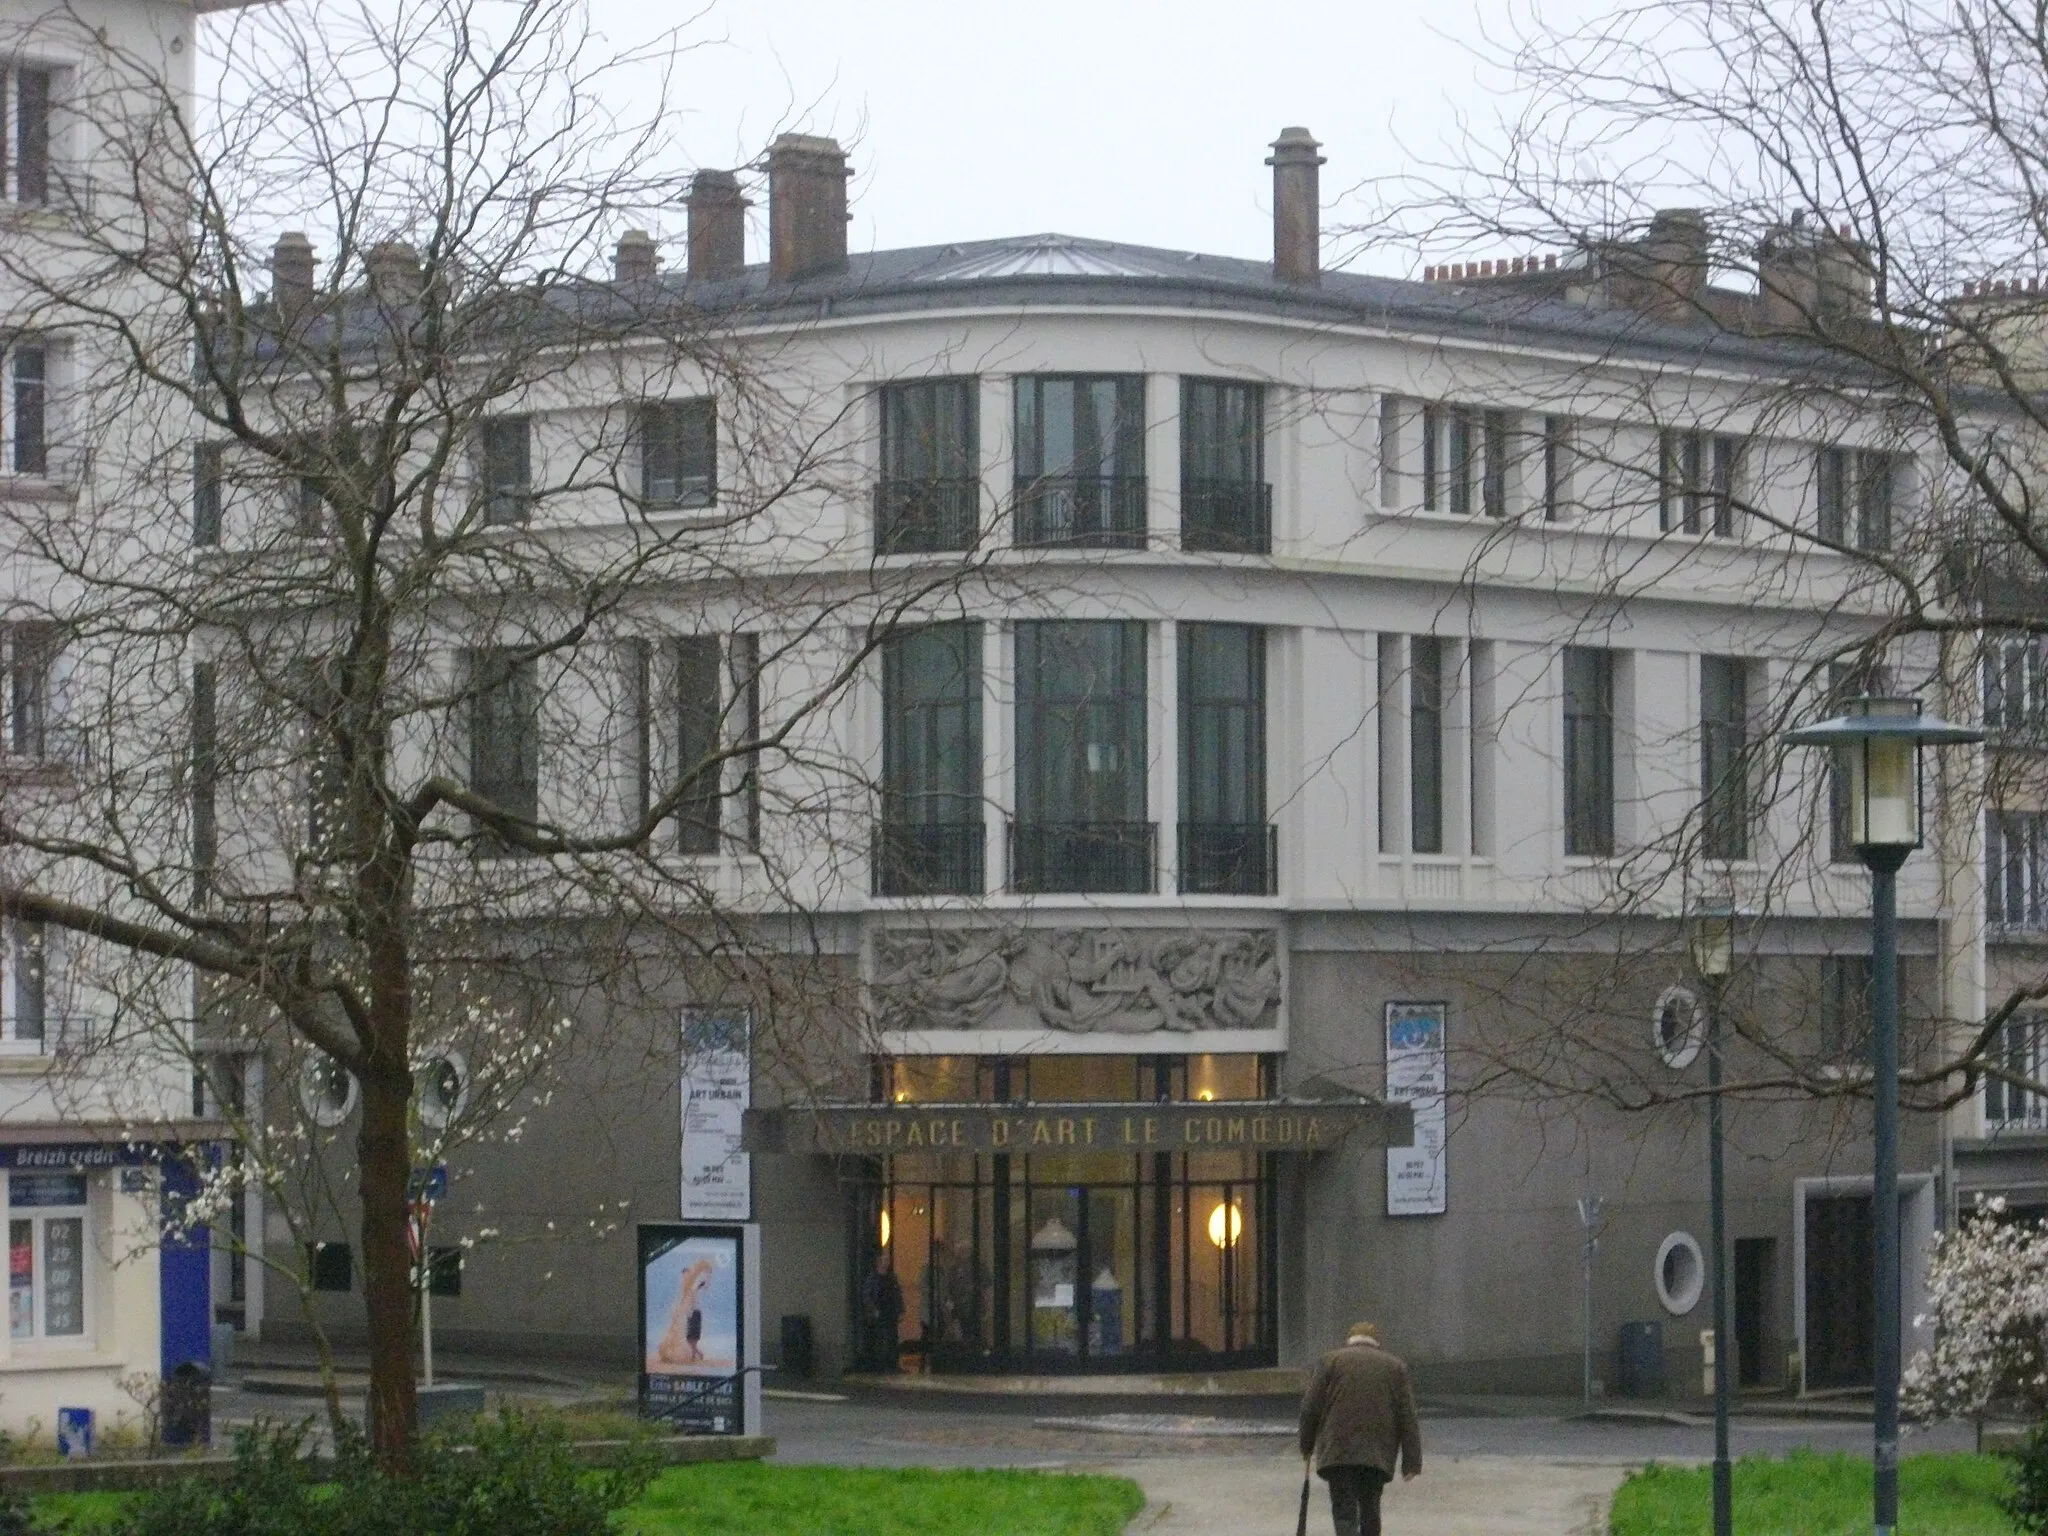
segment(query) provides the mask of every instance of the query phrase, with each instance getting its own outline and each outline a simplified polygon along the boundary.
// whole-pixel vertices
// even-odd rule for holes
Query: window
[[[320,538],[328,532],[328,503],[323,482],[318,476],[302,475],[297,480],[293,506],[294,532],[299,538]]]
[[[1011,884],[1023,891],[1150,891],[1155,883],[1156,853],[1147,816],[1146,625],[1129,621],[1033,621],[1016,626],[1017,824],[1012,833]]]
[[[1985,1051],[1986,1065],[1998,1067],[2015,1076],[2035,1083],[2048,1082],[2048,1023],[2036,1015],[2011,1018],[2000,1029]],[[2048,1096],[1987,1073],[1983,1080],[1985,1118],[1989,1129],[2048,1130]]]
[[[6,685],[4,750],[8,755],[41,760],[57,755],[58,746],[54,725],[56,664],[61,651],[61,632],[55,625],[32,621],[0,626],[0,662],[4,662]]]
[[[1427,405],[1423,412],[1423,509],[1465,515],[1472,513],[1477,432],[1473,411],[1461,406]]]
[[[51,963],[54,957],[52,933],[40,922],[17,919],[4,924],[4,952],[0,952],[0,984],[4,984],[4,996],[0,996],[0,1044],[40,1051],[48,1036]]]
[[[1614,716],[1614,653],[1603,649],[1571,647],[1562,652],[1565,798],[1565,853],[1581,857],[1611,857],[1615,847]]]
[[[9,1337],[16,1342],[81,1338],[86,1332],[86,1225],[88,1217],[88,1178],[84,1173],[16,1172],[8,1176],[9,1224]]]
[[[978,893],[985,889],[982,772],[981,661],[982,631],[979,624],[955,623],[913,627],[891,635],[882,647],[883,735],[882,814],[875,873],[877,894]]]
[[[1884,551],[1891,547],[1893,511],[1899,473],[1899,458],[1881,451],[1823,447],[1816,452],[1816,535],[1825,543],[1868,551]]]
[[[737,757],[741,834],[745,849],[758,852],[761,838],[761,751],[758,745],[761,729],[761,660],[758,634],[741,633],[730,637],[731,680],[736,738],[741,747]]]
[[[981,488],[978,436],[979,379],[968,377],[893,383],[881,388],[881,477],[876,506],[876,545],[882,552],[924,552],[969,549],[976,541]]]
[[[530,418],[518,416],[485,420],[479,428],[477,447],[478,470],[482,485],[484,522],[490,526],[508,526],[525,522],[532,503],[531,447],[532,425]]]
[[[640,410],[639,425],[643,504],[650,510],[710,507],[716,500],[716,442],[714,402],[707,398],[644,405]]]
[[[0,111],[0,163],[4,163],[8,194],[18,203],[38,206],[48,202],[51,171],[51,126],[54,77],[50,70],[18,65],[0,70],[0,101],[12,101],[12,146],[7,143],[8,128],[7,115]]]
[[[1571,423],[1566,417],[1546,416],[1543,423],[1542,466],[1542,508],[1545,521],[1557,521],[1562,517],[1569,498],[1572,443]]]
[[[1752,812],[1748,755],[1750,665],[1743,660],[1706,655],[1700,659],[1702,850],[1708,858],[1738,860],[1750,858]]]
[[[1490,410],[1483,414],[1482,504],[1486,516],[1497,520],[1507,516],[1508,461],[1510,434],[1510,420],[1507,412]]]
[[[1985,647],[1983,686],[1984,725],[1994,736],[2010,741],[2048,742],[2048,641],[2036,635],[2010,638],[1990,638]]]
[[[1180,749],[1180,882],[1183,893],[1270,895],[1276,877],[1273,830],[1266,820],[1265,660],[1266,632],[1260,627],[1229,624],[1184,624],[1179,627]]]
[[[218,733],[215,668],[210,662],[195,663],[192,674],[190,765],[192,778],[191,853],[195,896],[202,900],[207,893],[218,854],[217,795],[218,787]]]
[[[654,687],[652,646],[645,638],[634,637],[623,641],[624,687],[630,734],[628,743],[630,784],[627,810],[632,821],[637,824],[647,818],[653,803],[654,747]]]
[[[47,413],[47,349],[39,343],[18,342],[8,349],[9,420],[8,424],[9,462],[14,473],[41,476],[48,473]]]
[[[1380,400],[1379,443],[1379,502],[1382,507],[1397,507],[1401,499],[1401,468],[1402,424],[1408,403],[1399,396],[1385,393]]]
[[[1710,532],[1723,538],[1735,534],[1735,507],[1740,491],[1743,445],[1739,439],[1689,432],[1664,431],[1660,436],[1659,461],[1660,530],[1694,534]]]
[[[1183,548],[1269,554],[1271,548],[1270,495],[1264,477],[1264,390],[1255,384],[1189,378],[1182,381],[1181,444],[1182,540]]]
[[[297,682],[302,704],[301,727],[305,744],[306,848],[311,857],[322,862],[344,858],[347,846],[347,801],[350,785],[349,767],[344,757],[338,731],[342,699],[335,673],[327,664],[306,663]]]
[[[1847,1064],[1860,1060],[1868,1054],[1871,1028],[1870,964],[1868,955],[1831,955],[1823,958],[1821,975],[1820,1054],[1825,1061]]]
[[[214,547],[220,543],[223,531],[225,449],[222,443],[198,443],[194,449],[193,490],[193,545],[200,547]]]
[[[360,1093],[354,1075],[338,1061],[322,1052],[314,1052],[301,1067],[298,1093],[301,1107],[316,1126],[329,1130],[342,1125],[354,1111]]]
[[[2048,930],[2048,812],[1992,810],[1985,814],[1986,901],[1988,922],[2004,928],[2035,931]]]
[[[538,819],[540,704],[536,661],[500,649],[470,653],[469,788],[511,819],[531,824]],[[480,823],[475,828],[477,853],[486,857],[519,857],[520,850],[501,833]]]
[[[1436,855],[1444,852],[1444,744],[1445,708],[1444,644],[1439,637],[1413,636],[1409,641],[1410,852]]]
[[[1144,380],[1142,376],[1024,377],[1016,380],[1016,467],[1019,544],[1142,547],[1146,530],[1144,442]]]
[[[676,812],[677,850],[686,854],[714,854],[719,851],[723,760],[719,751],[724,702],[721,643],[717,636],[696,635],[676,637],[669,644],[675,689],[676,774],[681,793]]]

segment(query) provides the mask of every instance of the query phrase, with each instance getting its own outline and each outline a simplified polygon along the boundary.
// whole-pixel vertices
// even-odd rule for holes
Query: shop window
[[[9,1318],[12,1341],[81,1338],[86,1332],[86,1236],[88,1179],[80,1173],[15,1173],[9,1179]]]

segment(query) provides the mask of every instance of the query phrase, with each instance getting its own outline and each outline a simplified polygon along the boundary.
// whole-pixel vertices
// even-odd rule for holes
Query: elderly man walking
[[[1380,1495],[1398,1467],[1405,1480],[1421,1471],[1421,1445],[1417,1412],[1406,1365],[1380,1345],[1374,1324],[1354,1323],[1344,1346],[1323,1358],[1304,1395],[1300,1416],[1300,1445],[1307,1472],[1312,1466],[1328,1482],[1336,1536],[1381,1536]]]

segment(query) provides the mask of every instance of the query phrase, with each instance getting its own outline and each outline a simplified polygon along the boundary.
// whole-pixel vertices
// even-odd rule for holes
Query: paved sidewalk
[[[1424,1474],[1413,1482],[1392,1484],[1383,1500],[1386,1536],[1604,1536],[1609,1499],[1628,1469],[1620,1464],[1479,1455],[1426,1459]],[[1174,1459],[1151,1458],[1106,1464],[1099,1469],[1134,1479],[1146,1491],[1149,1506],[1128,1529],[1140,1536],[1292,1536],[1299,1497],[1301,1463],[1291,1458]],[[1319,1477],[1311,1490],[1310,1536],[1328,1536],[1332,1529],[1325,1485]]]

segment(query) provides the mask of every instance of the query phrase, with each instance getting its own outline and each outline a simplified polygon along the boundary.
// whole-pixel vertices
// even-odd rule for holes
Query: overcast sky
[[[690,107],[680,129],[694,164],[729,165],[780,127],[837,135],[854,148],[853,245],[880,248],[1049,231],[1259,258],[1270,253],[1268,145],[1284,125],[1305,124],[1325,143],[1324,201],[1368,177],[1394,174],[1451,137],[1456,110],[1485,112],[1470,45],[1504,8],[1500,0],[1003,0],[718,0],[697,30],[711,42],[688,65],[676,95]],[[663,0],[590,0],[611,42],[624,44],[673,14]]]

